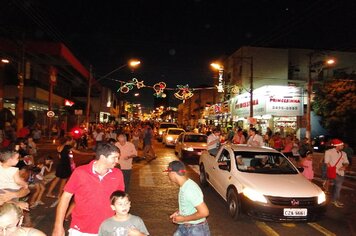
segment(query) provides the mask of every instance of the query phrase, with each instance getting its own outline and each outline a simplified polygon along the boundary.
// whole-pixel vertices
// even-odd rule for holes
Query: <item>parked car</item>
[[[323,152],[327,150],[328,149],[332,148],[331,143],[330,145],[331,138],[327,135],[320,135],[315,137],[314,137],[312,141],[313,150],[316,152]]]
[[[177,142],[175,148],[175,152],[177,156],[181,159],[192,158],[199,158],[203,151],[207,149],[207,135],[199,133],[187,132],[182,134],[177,138]]]
[[[326,197],[324,192],[316,185],[304,177],[300,172],[302,168],[298,169],[281,153],[271,148],[265,147],[254,147],[243,145],[234,145],[226,144],[221,146],[216,156],[210,155],[207,151],[203,152],[199,162],[200,170],[200,181],[202,185],[211,185],[227,203],[228,207],[228,211],[232,218],[238,219],[243,212],[252,217],[268,221],[312,221],[316,220],[324,214],[326,210]]]
[[[156,137],[158,141],[162,141],[163,133],[169,128],[178,128],[178,125],[174,123],[165,122],[161,122],[163,123],[160,123],[156,134]]]
[[[180,128],[169,128],[163,133],[162,142],[164,144],[166,145],[164,146],[175,146],[176,142],[176,141],[178,137],[181,133],[185,132],[185,130]]]

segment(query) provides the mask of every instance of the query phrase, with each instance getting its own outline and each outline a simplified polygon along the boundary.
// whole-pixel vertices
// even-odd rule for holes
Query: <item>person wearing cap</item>
[[[220,130],[218,129],[214,129],[212,133],[208,136],[207,141],[207,149],[210,154],[214,156],[216,156],[217,152],[218,152],[218,148],[220,141]]]
[[[247,145],[250,146],[256,147],[260,147],[264,146],[264,144],[263,137],[257,133],[257,132],[256,128],[250,128],[249,131],[249,138],[247,142]]]
[[[325,155],[324,159],[325,163],[328,167],[336,166],[336,177],[333,181],[334,185],[332,193],[332,204],[339,208],[344,206],[344,204],[339,201],[340,195],[340,193],[344,179],[345,170],[349,164],[346,153],[342,151],[344,146],[344,144],[341,140],[337,139],[332,139],[331,143],[334,148],[325,151]]]
[[[171,182],[176,183],[180,187],[178,196],[179,210],[173,213],[170,217],[173,223],[178,224],[178,227],[176,231],[172,236],[194,236],[199,235],[210,236],[210,231],[209,226],[206,218],[209,214],[209,210],[203,199],[203,194],[200,188],[193,180],[189,179],[186,175],[186,171],[185,166],[182,162],[178,161],[173,161],[169,163],[168,168],[165,172],[168,172],[168,176]]]

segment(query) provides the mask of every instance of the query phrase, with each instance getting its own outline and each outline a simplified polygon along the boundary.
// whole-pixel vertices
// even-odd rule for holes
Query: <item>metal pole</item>
[[[23,127],[24,105],[24,67],[25,55],[24,42],[22,42],[22,47],[21,58],[20,62],[18,66],[18,77],[19,81],[18,90],[18,99],[16,109],[16,116],[17,126],[17,130],[19,130]]]
[[[250,57],[251,62],[250,65],[250,118],[253,118],[253,57]]]
[[[307,85],[307,104],[306,123],[306,138],[308,139],[308,143],[311,144],[311,103],[312,85],[311,67],[312,63],[311,61],[312,59],[312,54],[309,54],[308,76]]]
[[[54,85],[53,80],[52,82],[50,78],[49,80],[50,84],[50,88],[48,100],[48,111],[52,111],[52,105],[53,89]],[[52,117],[48,117],[48,137],[50,140],[51,136],[52,122]],[[50,73],[52,73],[51,71]]]
[[[89,78],[88,84],[87,99],[86,116],[86,126],[89,131],[90,110],[91,96],[92,77],[92,65],[90,65]]]

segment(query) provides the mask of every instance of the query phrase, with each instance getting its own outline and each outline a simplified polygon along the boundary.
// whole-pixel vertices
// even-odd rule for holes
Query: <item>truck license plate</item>
[[[303,216],[307,216],[307,209],[305,208],[284,208],[284,216],[297,217]]]

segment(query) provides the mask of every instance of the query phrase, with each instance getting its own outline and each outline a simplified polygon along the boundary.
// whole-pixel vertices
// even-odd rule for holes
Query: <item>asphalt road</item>
[[[350,182],[342,191],[342,201],[347,205],[343,208],[336,208],[330,204],[324,218],[317,222],[309,223],[281,223],[263,222],[244,216],[241,220],[237,221],[232,220],[228,214],[226,205],[220,196],[210,187],[203,189],[205,199],[210,211],[210,215],[208,219],[212,235],[226,236],[235,235],[286,235],[290,236],[297,235],[356,235],[356,201],[354,183]],[[178,204],[177,199],[178,187],[171,183],[166,175],[163,171],[169,162],[177,159],[172,148],[166,148],[160,143],[155,143],[155,149],[159,157],[148,164],[145,160],[134,164],[134,168],[131,181],[130,192],[132,203],[131,213],[140,216],[144,221],[151,235],[156,235],[161,236],[172,235],[176,226],[169,221],[169,215],[177,210]],[[53,226],[56,204],[56,200],[52,199],[44,198],[46,205],[35,208],[30,213],[33,225],[37,228],[42,230],[49,236]],[[198,167],[194,162],[186,163],[189,177],[199,183]],[[49,154],[54,153],[54,146],[49,144],[41,147],[43,153]],[[75,156],[77,163],[84,163],[89,161],[88,157]],[[320,184],[320,180],[317,178],[315,183]],[[68,228],[68,221],[64,224]],[[51,175],[47,177],[51,179]]]

